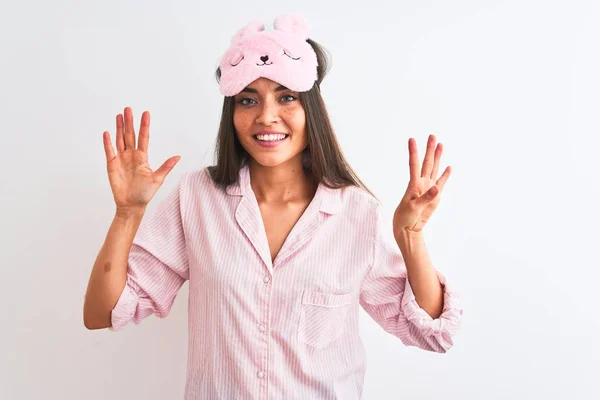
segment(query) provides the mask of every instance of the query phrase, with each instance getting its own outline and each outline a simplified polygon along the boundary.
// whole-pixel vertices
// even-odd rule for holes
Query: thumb
[[[174,156],[165,161],[153,174],[154,180],[156,182],[161,186],[166,177],[171,171],[177,163],[181,158],[180,156]]]
[[[435,199],[439,192],[438,186],[434,185],[429,189],[429,190],[422,195],[421,195],[417,201],[420,204],[424,205],[430,202],[434,199]]]
[[[439,192],[439,187],[438,189],[437,185],[433,185],[429,190],[427,193],[427,194],[430,198],[432,200],[436,197]]]

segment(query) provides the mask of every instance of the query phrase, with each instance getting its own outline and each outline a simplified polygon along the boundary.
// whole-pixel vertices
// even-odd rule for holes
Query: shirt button
[[[265,276],[263,280],[265,283],[268,283],[270,280],[271,279],[267,276]]]
[[[267,329],[266,328],[265,326],[261,324],[262,325],[258,325],[260,326],[258,327],[261,332],[263,332]]]
[[[264,372],[260,371],[257,373],[258,378],[261,378],[261,380],[264,376],[265,375]]]

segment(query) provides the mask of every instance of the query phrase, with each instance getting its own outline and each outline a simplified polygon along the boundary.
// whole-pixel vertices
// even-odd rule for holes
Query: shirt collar
[[[342,202],[341,194],[342,190],[340,189],[333,189],[326,186],[321,182],[320,182],[316,191],[314,200],[319,202],[319,210],[328,214],[335,214],[340,211]],[[240,168],[238,182],[231,185],[226,188],[227,194],[231,195],[244,196],[247,190],[251,189],[250,184],[250,179],[249,166],[245,164]]]

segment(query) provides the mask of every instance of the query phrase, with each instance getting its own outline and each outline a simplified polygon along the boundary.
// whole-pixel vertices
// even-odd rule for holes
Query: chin
[[[277,154],[274,153],[270,154],[260,154],[256,155],[250,154],[250,155],[255,162],[261,166],[271,168],[276,167],[293,162],[295,158],[302,155],[301,152],[299,155],[287,154]]]
[[[258,157],[252,157],[256,163],[264,167],[276,167],[286,163],[290,159],[283,157],[278,157],[270,156],[268,157],[260,156]]]

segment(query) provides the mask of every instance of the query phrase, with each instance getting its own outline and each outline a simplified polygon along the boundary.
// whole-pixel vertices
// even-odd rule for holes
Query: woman
[[[430,135],[422,169],[419,165],[415,140],[409,139],[410,179],[408,188],[393,217],[394,244],[384,240],[388,224],[381,220],[381,207],[343,159],[318,88],[328,69],[322,48],[308,38],[308,21],[293,15],[283,15],[274,22],[275,30],[267,32],[261,23],[252,23],[237,32],[216,73],[225,98],[217,145],[217,165],[184,174],[175,188],[149,217],[144,217],[146,207],[180,157],[172,157],[153,173],[147,161],[150,113],[142,114],[137,149],[131,108],[117,116],[115,154],[108,132],[103,133],[109,178],[116,205],[116,215],[91,273],[84,308],[84,323],[88,329],[109,328],[115,332],[130,322],[137,324],[150,314],[167,317],[179,288],[189,279],[189,350],[185,398],[190,399],[275,398],[296,399],[361,398],[365,368],[365,353],[358,333],[359,304],[386,330],[408,345],[442,353],[449,349],[463,313],[456,296],[431,264],[421,232],[438,204],[450,167],[437,179],[442,149]]]

